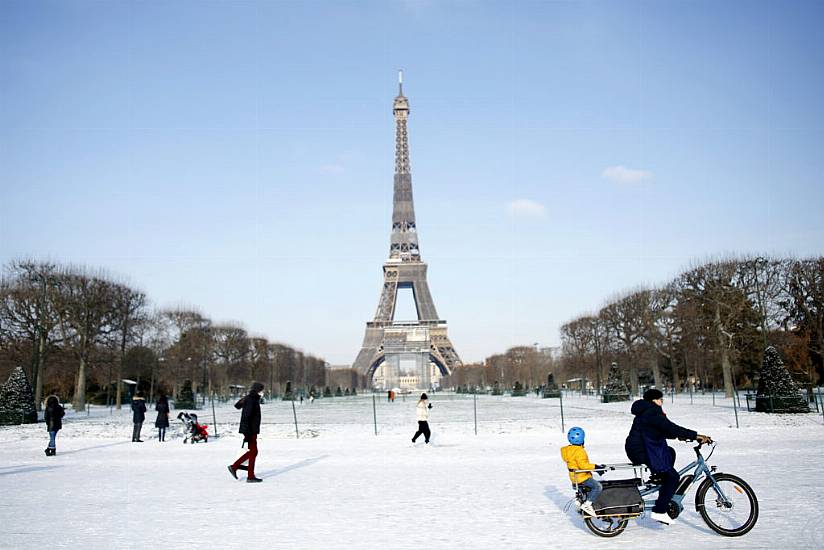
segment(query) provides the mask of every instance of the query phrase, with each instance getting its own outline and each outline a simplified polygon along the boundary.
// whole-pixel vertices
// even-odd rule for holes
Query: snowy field
[[[128,410],[113,414],[103,407],[76,415],[68,410],[55,458],[43,454],[48,438],[43,424],[0,429],[0,547],[4,549],[67,548],[110,549],[149,548],[421,548],[430,549],[647,548],[824,548],[824,422],[820,414],[784,416],[739,412],[741,428],[736,430],[732,400],[717,399],[715,407],[709,396],[667,398],[664,408],[674,422],[714,437],[719,442],[711,463],[750,482],[757,494],[761,512],[757,526],[742,538],[725,538],[710,531],[693,508],[690,494],[686,511],[670,528],[644,518],[631,521],[625,532],[613,540],[593,536],[573,511],[563,511],[573,494],[558,449],[565,444],[558,399],[478,397],[478,436],[474,434],[473,397],[436,393],[430,422],[433,432],[432,446],[410,444],[415,427],[414,399],[377,400],[378,436],[374,434],[372,396],[329,398],[296,406],[301,438],[296,438],[291,402],[264,404],[257,473],[265,482],[254,485],[232,479],[225,467],[240,454],[239,413],[227,404],[216,409],[218,437],[206,444],[184,445],[174,422],[165,444],[157,441],[151,412],[143,433],[144,443],[131,443],[131,416]],[[587,430],[587,449],[593,462],[626,462],[622,444],[630,425],[629,403],[600,404],[595,398],[564,398],[566,428],[579,424]],[[694,456],[689,445],[675,442],[680,467]],[[210,411],[197,411],[214,435]]]

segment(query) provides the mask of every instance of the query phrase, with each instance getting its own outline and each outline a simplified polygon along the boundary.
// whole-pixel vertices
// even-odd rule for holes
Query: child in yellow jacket
[[[602,491],[602,486],[600,482],[594,479],[591,472],[575,472],[575,470],[602,470],[604,466],[591,463],[584,447],[585,431],[579,427],[574,427],[569,430],[567,437],[570,444],[561,449],[561,456],[566,463],[569,471],[570,480],[575,484],[589,488],[587,499],[581,506],[581,510],[588,515],[596,516],[593,505]]]

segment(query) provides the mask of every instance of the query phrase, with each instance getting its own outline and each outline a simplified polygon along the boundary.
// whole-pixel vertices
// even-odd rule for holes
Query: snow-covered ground
[[[291,402],[265,403],[257,473],[265,482],[251,485],[233,479],[225,469],[240,453],[239,414],[230,404],[216,407],[219,437],[206,444],[184,445],[178,436],[157,442],[150,413],[144,432],[145,443],[131,443],[131,416],[128,410],[113,414],[104,408],[93,408],[90,415],[68,413],[58,439],[58,456],[46,457],[43,452],[48,439],[43,424],[0,429],[0,548],[190,548],[491,548],[685,548],[824,548],[824,422],[821,415],[769,415],[739,412],[741,428],[736,429],[732,401],[701,396],[667,399],[664,408],[673,421],[712,436],[719,442],[711,462],[748,480],[758,495],[761,511],[757,526],[743,538],[725,538],[710,531],[690,505],[674,526],[666,527],[645,518],[633,521],[616,539],[601,539],[590,533],[575,512],[563,510],[573,494],[558,449],[565,444],[558,399],[478,397],[478,436],[474,432],[472,396],[435,394],[432,413],[433,445],[411,445],[410,438],[416,427],[413,398],[376,401],[378,436],[374,434],[372,396],[329,398],[296,406],[301,438],[296,438]],[[587,431],[587,449],[594,462],[624,462],[623,441],[630,425],[629,403],[600,404],[594,397],[565,397],[565,426],[580,425]],[[690,446],[676,442],[680,466],[692,459]],[[199,411],[202,421],[213,424],[210,411]]]

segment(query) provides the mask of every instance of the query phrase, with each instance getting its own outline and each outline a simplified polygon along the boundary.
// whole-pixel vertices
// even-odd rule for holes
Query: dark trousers
[[[258,435],[254,434],[247,435],[248,448],[247,452],[237,459],[232,466],[235,470],[242,469],[247,469],[248,473],[247,478],[255,478],[254,469],[255,463],[258,452],[256,439]],[[248,466],[243,466],[241,465],[248,460]]]
[[[161,441],[165,441],[165,436],[166,428],[158,428],[159,433],[158,437],[160,442]]]
[[[427,421],[418,421],[418,430],[413,437],[412,440],[414,443],[420,435],[424,435],[425,441],[427,443],[429,442],[431,433]]]
[[[658,497],[652,511],[656,513],[666,513],[669,503],[676,491],[679,481],[679,476],[677,471],[673,467],[670,470],[657,473],[661,481]]]
[[[139,440],[143,422],[135,422],[134,424],[132,441],[134,442]]]

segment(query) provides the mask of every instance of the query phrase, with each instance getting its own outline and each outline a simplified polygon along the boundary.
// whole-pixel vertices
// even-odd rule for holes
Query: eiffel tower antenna
[[[407,123],[410,111],[408,98],[403,95],[403,71],[398,70],[399,95],[394,99],[393,110],[395,122],[395,165],[392,220],[389,257],[383,265],[384,282],[374,320],[368,323],[362,347],[352,367],[367,376],[370,383],[384,388],[403,387],[404,383],[411,387],[428,389],[435,383],[429,374],[436,374],[430,365],[436,366],[442,376],[450,374],[455,367],[462,364],[447,335],[446,321],[439,318],[430,293],[426,275],[428,265],[421,260],[413,200]],[[418,319],[410,321],[394,319],[398,289],[411,289]],[[416,376],[404,376],[406,383],[401,381],[400,360],[407,364],[414,359]]]

